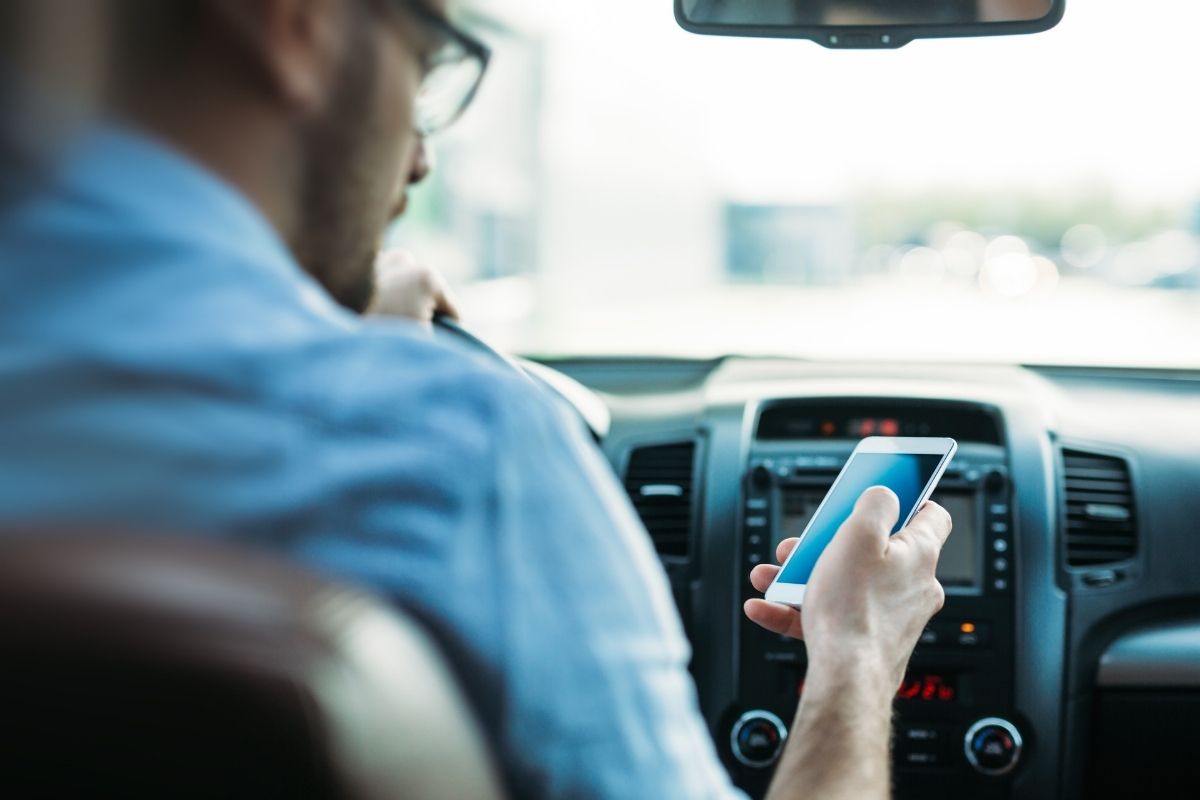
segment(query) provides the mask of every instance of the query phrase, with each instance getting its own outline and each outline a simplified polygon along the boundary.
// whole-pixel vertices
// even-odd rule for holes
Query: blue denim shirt
[[[706,797],[735,795],[700,716],[686,664],[689,654],[661,567],[610,468],[565,408],[507,369],[432,339],[419,326],[402,322],[365,322],[339,309],[299,267],[261,215],[233,189],[182,156],[133,132],[107,128],[88,136],[66,158],[38,196],[0,215],[0,522],[106,522],[230,538],[277,549],[328,572],[365,584],[430,618],[461,646],[484,697],[483,721],[518,792],[527,796]]]

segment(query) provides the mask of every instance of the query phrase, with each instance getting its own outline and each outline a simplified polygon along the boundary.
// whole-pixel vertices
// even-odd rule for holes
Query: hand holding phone
[[[885,486],[896,495],[900,508],[898,520],[890,532],[894,534],[904,527],[933,491],[957,449],[956,441],[946,438],[899,438],[869,437],[859,443],[800,537],[799,542],[766,593],[766,600],[798,606],[802,604],[807,584],[819,557],[851,514],[863,492],[874,486]]]
[[[800,538],[782,542],[779,554],[784,568],[760,564],[750,575],[755,588],[767,592],[767,600],[750,599],[744,610],[753,621],[774,632],[804,638],[809,644],[810,676],[819,671],[877,668],[885,673],[884,682],[894,683],[887,690],[894,692],[915,642],[928,619],[941,607],[944,595],[935,575],[938,556],[952,525],[948,513],[935,503],[925,503],[955,449],[952,440],[909,440],[893,439],[862,442]],[[885,456],[856,462],[862,455]],[[796,569],[784,576],[789,563]],[[795,583],[784,578],[802,579]],[[934,456],[929,459],[908,456]]]

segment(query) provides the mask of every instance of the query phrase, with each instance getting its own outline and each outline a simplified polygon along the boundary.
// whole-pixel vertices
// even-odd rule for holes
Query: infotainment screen
[[[974,494],[969,493],[940,491],[934,493],[933,500],[945,507],[950,514],[954,525],[953,531],[944,548],[939,561],[937,576],[943,586],[964,589],[977,589],[981,584],[979,552],[979,511]],[[826,494],[826,490],[818,487],[784,487],[782,494],[782,514],[779,527],[780,539],[798,536],[804,531],[813,514]]]

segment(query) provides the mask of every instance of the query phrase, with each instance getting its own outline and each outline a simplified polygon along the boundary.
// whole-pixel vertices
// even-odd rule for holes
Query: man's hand
[[[807,588],[802,611],[757,599],[748,600],[745,610],[748,617],[769,630],[806,640],[810,661],[831,665],[873,659],[886,666],[893,690],[899,686],[910,654],[927,620],[943,606],[944,593],[935,576],[938,555],[953,526],[948,513],[938,504],[928,501],[901,532],[889,537],[900,512],[896,495],[884,487],[873,487],[862,494],[851,517],[845,522],[818,561]],[[757,590],[765,591],[781,568],[763,564],[753,569],[750,579]],[[776,554],[782,564],[795,546],[797,538],[781,541]]]
[[[898,498],[887,488],[874,487],[863,494],[851,515],[819,558],[805,592],[802,611],[755,598],[745,603],[746,616],[771,631],[806,639],[808,666],[803,697],[788,745],[771,788],[770,797],[800,797],[802,785],[806,796],[862,800],[889,796],[889,744],[892,701],[922,628],[944,603],[944,593],[935,576],[938,555],[953,526],[947,512],[935,503],[926,503],[905,529],[890,537],[899,515]],[[752,585],[764,592],[781,568],[762,564],[751,572]],[[781,543],[776,554],[782,563],[796,546],[796,538]]]
[[[414,320],[427,326],[431,324],[435,314],[444,314],[455,319],[459,319],[459,313],[445,281],[437,271],[420,263],[406,250],[390,250],[382,252],[377,261],[378,285],[375,297],[367,313],[373,315],[400,317]]]

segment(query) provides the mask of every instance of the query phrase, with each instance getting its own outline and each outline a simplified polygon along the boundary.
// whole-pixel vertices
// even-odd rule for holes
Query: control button
[[[768,506],[768,500],[765,498],[748,498],[746,501],[746,506],[747,510],[765,510]]]
[[[988,644],[990,637],[990,624],[983,622],[964,621],[955,624],[954,639],[958,646],[966,648],[974,648]]]
[[[1003,719],[991,717],[979,720],[970,727],[964,736],[964,752],[969,763],[979,772],[986,775],[1002,775],[1012,770],[1018,762],[1023,744],[1022,736],[1013,724]]]
[[[1007,552],[1008,548],[1008,541],[1004,539],[997,539],[993,541],[993,548],[995,552],[1002,553]]]
[[[936,645],[939,641],[940,637],[938,631],[927,627],[922,633],[919,639],[919,644],[926,645]]]
[[[787,728],[776,714],[763,710],[755,710],[744,713],[734,724],[730,736],[731,752],[740,763],[750,767],[760,768],[770,766],[777,760],[787,736]]]
[[[994,493],[999,493],[1003,491],[1007,488],[1008,480],[1006,475],[1002,471],[993,469],[987,473],[984,479],[984,484],[987,491]]]
[[[748,543],[751,545],[758,545],[762,543],[762,538],[759,534],[754,534],[748,537]]]
[[[1002,572],[1006,571],[1008,567],[1008,563],[1007,559],[1003,558],[996,558],[993,562],[994,569],[998,572]]]
[[[764,653],[764,660],[770,663],[794,663],[798,661],[799,657],[797,652],[790,650],[788,651],[768,651]]]
[[[762,516],[750,516],[745,519],[745,523],[746,527],[766,527],[767,521],[766,517]]]
[[[1009,512],[1009,506],[1005,503],[990,504],[990,514],[997,516],[1006,516]]]
[[[942,762],[941,753],[935,750],[918,750],[906,751],[902,756],[902,761],[905,765],[912,766],[936,766]]]
[[[750,564],[758,564],[761,560],[761,556],[756,553],[752,553],[748,556],[748,560]]]
[[[1008,533],[1009,527],[1007,523],[1003,522],[994,522],[991,526],[992,533],[1003,534]]]
[[[914,767],[935,766],[946,762],[946,732],[943,726],[919,723],[898,726],[896,748],[897,759],[900,765]]]
[[[942,732],[938,727],[927,725],[910,725],[901,729],[901,739],[906,742],[923,743],[940,741],[942,738]]]
[[[998,578],[993,581],[993,586],[996,590],[1001,591],[1005,591],[1008,587],[1008,581],[1003,578]]]

